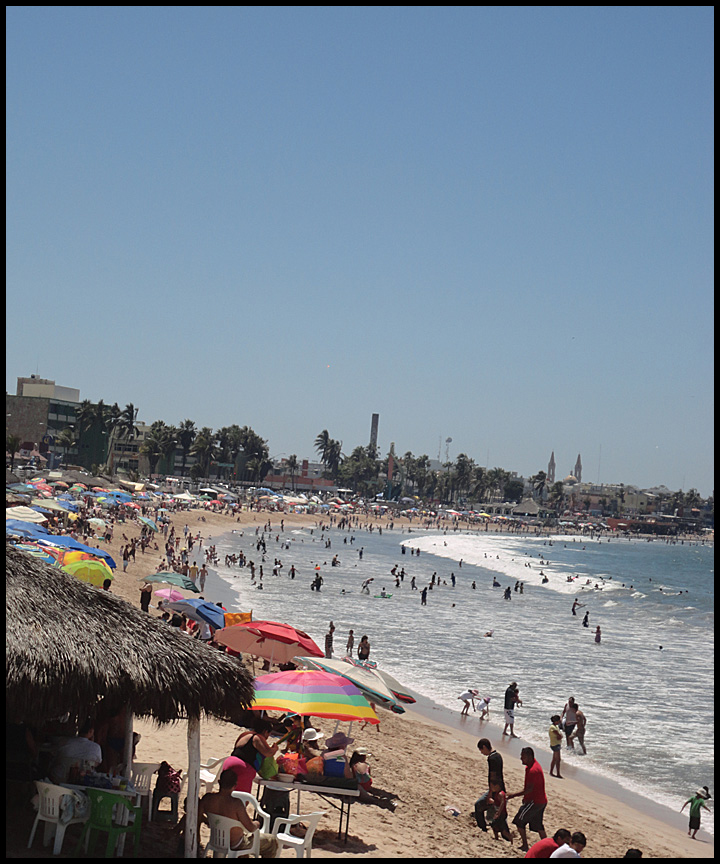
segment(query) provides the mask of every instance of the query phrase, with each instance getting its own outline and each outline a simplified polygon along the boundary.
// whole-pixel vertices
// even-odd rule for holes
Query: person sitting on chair
[[[250,819],[245,804],[231,795],[240,779],[235,770],[226,769],[219,776],[219,792],[205,794],[199,803],[198,820],[198,837],[202,823],[208,823],[207,816],[211,814],[222,816],[240,823],[243,827],[232,827],[230,833],[230,846],[233,851],[248,849],[252,844],[252,839],[248,835],[260,830],[262,824],[257,820]],[[260,857],[275,858],[278,850],[278,840],[271,835],[260,832]]]

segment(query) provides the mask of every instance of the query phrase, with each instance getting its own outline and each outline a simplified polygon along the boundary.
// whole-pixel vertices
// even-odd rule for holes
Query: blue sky
[[[16,377],[36,372],[81,391],[81,398],[138,405],[142,421],[194,419],[198,426],[249,425],[269,441],[271,454],[312,455],[315,436],[325,427],[347,450],[369,441],[371,413],[380,413],[379,446],[437,457],[440,441],[452,436],[449,452],[528,475],[546,467],[552,449],[563,477],[582,453],[585,480],[713,491],[713,10],[707,7],[501,8],[377,7],[9,7],[7,18],[7,391],[15,393]]]

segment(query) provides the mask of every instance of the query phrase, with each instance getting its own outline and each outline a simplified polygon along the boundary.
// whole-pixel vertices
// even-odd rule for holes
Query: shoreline
[[[478,829],[471,816],[473,801],[482,793],[486,763],[476,749],[477,738],[487,735],[506,759],[509,790],[519,791],[522,781],[519,751],[522,740],[502,741],[502,726],[484,722],[472,729],[450,710],[419,694],[419,702],[400,717],[381,711],[381,735],[371,730],[351,733],[375,754],[372,763],[377,786],[398,791],[403,802],[394,815],[370,806],[354,807],[349,848],[333,843],[335,818],[325,817],[313,854],[317,857],[408,857],[437,857],[441,849],[443,857],[518,857],[517,847],[498,846]],[[714,837],[703,830],[693,842],[687,836],[687,814],[679,814],[612,781],[566,763],[568,778],[557,781],[546,776],[549,801],[545,824],[550,835],[561,826],[587,833],[589,844],[583,857],[622,857],[628,847],[642,848],[646,857],[714,857]],[[232,536],[232,530],[247,530],[270,520],[279,527],[281,517],[287,527],[314,527],[323,517],[262,512],[243,512],[240,518],[194,510],[175,513],[171,519],[177,532],[187,523],[194,532],[199,528],[209,546]],[[143,760],[167,760],[176,767],[186,766],[184,723],[162,728],[138,719],[135,727],[144,734],[138,757]],[[111,590],[132,604],[139,607],[140,578],[155,571],[161,552],[150,552],[139,556],[126,573],[118,572]],[[210,720],[203,723],[202,759],[230,752],[238,727]],[[211,567],[205,594],[211,597],[217,590],[215,579],[223,586],[223,594],[233,588]],[[462,837],[457,823],[444,816],[443,807],[456,803],[461,812]],[[135,532],[135,523],[116,524],[116,537]],[[102,547],[116,554],[123,540],[115,539]],[[333,721],[318,721],[317,726],[330,735]],[[417,752],[427,761],[418,769]],[[304,812],[316,801],[308,799],[303,804]],[[196,557],[204,559],[205,544]]]

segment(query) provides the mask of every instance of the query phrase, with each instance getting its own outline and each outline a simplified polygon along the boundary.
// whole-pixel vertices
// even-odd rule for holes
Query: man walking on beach
[[[507,734],[508,725],[510,729],[510,737],[519,737],[514,734],[514,713],[516,705],[522,705],[522,701],[520,700],[518,687],[516,682],[512,682],[507,689],[505,693],[504,713],[505,725],[503,735]]]
[[[543,822],[543,815],[547,802],[545,787],[544,773],[539,763],[535,758],[533,748],[526,747],[521,750],[521,763],[526,766],[525,775],[525,785],[522,791],[507,795],[508,799],[523,795],[523,802],[513,821],[517,827],[521,837],[522,844],[520,848],[523,852],[528,851],[527,828],[538,833],[541,839],[546,839],[546,834]]]
[[[329,630],[325,637],[325,657],[329,659],[332,658],[333,644],[333,635],[335,628],[333,622],[331,621],[329,626]]]
[[[204,593],[207,574],[207,568],[206,563],[203,563],[198,575],[198,583],[197,583],[201,593]]]
[[[488,788],[475,803],[474,808],[475,818],[480,829],[485,832],[487,831],[487,826],[485,818],[485,811],[491,806],[489,802],[490,794],[490,784],[494,782],[499,784],[502,791],[506,791],[505,786],[503,772],[503,761],[502,756],[493,749],[490,741],[486,738],[483,738],[478,741],[477,746],[483,756],[487,757],[488,767]]]

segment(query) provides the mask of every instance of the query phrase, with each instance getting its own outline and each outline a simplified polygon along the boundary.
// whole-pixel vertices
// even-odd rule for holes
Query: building
[[[28,378],[18,378],[16,395],[6,394],[6,435],[17,435],[21,440],[20,452],[38,451],[47,462],[47,467],[56,467],[63,459],[67,462],[78,461],[79,454],[76,447],[65,449],[56,444],[56,438],[63,429],[74,426],[76,419],[76,413],[80,400],[80,393],[78,389],[59,386],[52,380],[32,375]]]
[[[547,483],[550,485],[555,483],[555,476],[556,464],[555,462],[554,451],[552,451],[549,463],[548,462],[547,479]]]

